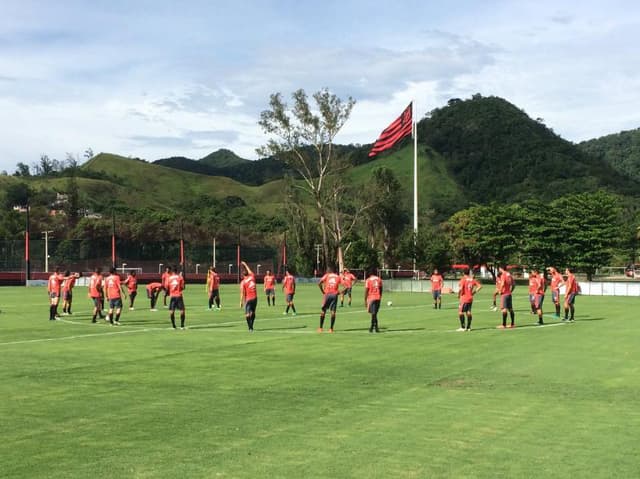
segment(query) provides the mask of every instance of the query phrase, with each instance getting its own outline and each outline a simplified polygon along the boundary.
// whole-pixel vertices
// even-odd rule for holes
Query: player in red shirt
[[[574,308],[576,294],[577,295],[579,293],[580,289],[579,285],[571,269],[566,267],[565,271],[566,279],[564,282],[565,287],[564,308],[564,317],[563,321],[574,321],[575,306]]]
[[[434,309],[441,309],[441,298],[443,283],[443,277],[439,272],[437,268],[435,268],[430,278],[431,284],[432,295],[434,303]]]
[[[268,306],[275,305],[275,289],[276,279],[274,275],[272,274],[270,270],[266,270],[266,273],[263,279],[264,287],[264,291],[266,295],[267,299]]]
[[[499,268],[500,274],[500,279],[497,285],[498,290],[501,297],[502,325],[497,326],[499,329],[503,329],[507,328],[507,314],[509,314],[511,322],[510,323],[509,328],[515,328],[515,314],[513,308],[512,293],[515,288],[515,282],[511,274],[507,271],[506,267],[502,266]]]
[[[150,311],[157,311],[156,306],[157,299],[160,293],[163,289],[162,283],[158,282],[152,282],[147,285],[146,288],[147,293],[147,297],[150,301]]]
[[[356,276],[351,273],[348,268],[344,268],[341,277],[341,282],[343,287],[342,291],[340,295],[340,306],[343,307],[344,299],[345,295],[349,296],[348,297],[348,305],[350,308],[352,301],[352,287],[356,284],[357,280]]]
[[[176,269],[169,268],[169,274],[166,283],[170,300],[169,305],[170,317],[173,328],[176,329],[175,316],[175,311],[180,310],[180,320],[181,324],[180,329],[184,331],[185,325],[186,313],[183,296],[183,291],[185,288],[184,276]]]
[[[283,314],[287,315],[290,308],[294,317],[296,314],[296,309],[294,303],[294,298],[296,286],[296,282],[295,278],[288,269],[285,272],[285,276],[282,283],[282,288],[285,295],[286,300],[287,304],[287,308]]]
[[[560,293],[560,289],[563,284],[564,286],[564,280],[562,276],[555,267],[549,267],[548,269],[551,275],[551,279],[550,284],[552,295],[552,300],[554,304],[555,308],[555,313],[554,317],[559,319],[561,310]]]
[[[167,298],[169,295],[168,279],[171,274],[171,269],[170,267],[166,267],[164,272],[162,273],[161,278],[161,282],[163,286],[164,295],[163,298],[163,304],[166,308],[167,304]]]
[[[329,309],[331,313],[331,321],[329,333],[333,333],[335,324],[337,303],[338,300],[339,288],[341,284],[341,277],[335,273],[333,267],[329,266],[325,274],[320,279],[318,285],[323,295],[323,303],[321,308],[320,321],[320,325],[317,331],[322,333],[326,312]]]
[[[249,331],[253,333],[254,327],[254,323],[256,315],[257,301],[257,287],[254,273],[246,263],[242,260],[241,264],[244,268],[244,277],[240,284],[240,306],[244,307],[245,317]]]
[[[219,290],[220,284],[220,277],[217,272],[215,267],[210,267],[208,271],[207,281],[206,285],[208,296],[208,306],[211,311],[215,302],[217,311],[221,309],[220,296]]]
[[[120,325],[119,321],[122,308],[122,295],[125,295],[120,276],[117,274],[117,270],[115,268],[111,268],[109,276],[105,280],[105,286],[108,302],[109,300],[109,307],[107,315],[107,320],[113,325]],[[115,319],[113,318],[115,313]]]
[[[536,306],[535,302],[536,296],[538,289],[538,279],[537,275],[536,270],[532,270],[529,275],[528,284],[528,293],[531,311],[531,314],[536,314]]]
[[[371,272],[365,281],[365,291],[364,295],[365,303],[367,306],[367,310],[371,316],[371,322],[369,330],[369,333],[374,332],[379,333],[378,317],[383,289],[383,280],[372,272]]]
[[[134,302],[137,295],[137,279],[135,270],[131,270],[129,274],[125,280],[123,284],[127,286],[130,301],[130,305],[129,309],[134,311]]]
[[[459,304],[458,315],[459,315],[460,327],[457,331],[471,331],[473,297],[483,286],[474,277],[472,272],[467,268],[464,272],[464,276],[460,279],[458,291]],[[466,317],[466,327],[465,324],[465,315]]]
[[[56,268],[53,274],[50,275],[48,281],[47,290],[50,301],[50,315],[49,319],[54,321],[59,318],[57,310],[58,305],[61,294],[62,287],[62,283],[70,277],[66,276],[60,273],[60,268]]]
[[[73,290],[78,276],[70,274],[72,273],[68,270],[63,274],[66,278],[62,284],[63,310],[63,315],[72,315],[71,306],[72,308]]]
[[[99,314],[100,319],[104,319],[103,310],[103,278],[100,267],[95,267],[93,273],[89,279],[89,289],[88,296],[92,301],[94,306],[93,311],[92,323],[97,323],[97,317]]]
[[[543,305],[546,288],[546,280],[543,273],[542,275],[536,268],[532,272],[536,278],[535,285],[533,306],[535,311],[538,316],[538,325],[544,325],[543,316]]]

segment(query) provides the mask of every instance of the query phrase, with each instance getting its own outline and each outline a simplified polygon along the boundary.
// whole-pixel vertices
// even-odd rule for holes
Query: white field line
[[[0,346],[6,346],[24,344],[34,344],[47,342],[75,340],[94,337],[162,331],[173,331],[173,327],[142,327],[130,326],[119,326],[117,331],[99,332],[51,338],[45,338],[0,342]],[[244,319],[220,323],[188,326],[187,329],[191,331],[204,332],[242,334],[249,334],[243,329],[224,329],[220,326],[226,326],[245,325]],[[255,334],[317,334],[315,327],[286,329],[268,330],[260,330],[259,325],[265,322],[277,321],[281,323],[283,319],[293,319],[293,316],[257,319]],[[412,329],[408,330],[384,330],[383,334],[387,335],[418,334],[432,334],[455,333],[457,329],[445,330],[421,329]],[[517,327],[510,331],[527,331],[540,330],[546,328],[566,325],[571,323],[560,322],[562,323],[548,323],[540,326],[529,324],[524,327]],[[61,319],[56,322],[93,327],[96,324],[66,319]],[[337,329],[337,335],[352,334],[362,335],[366,328],[360,330],[343,330]],[[502,332],[506,330],[490,328],[473,329],[472,334],[488,332]],[[395,310],[406,309],[432,308],[432,304],[401,307],[394,307]],[[341,311],[339,316],[364,313],[363,309],[356,308],[350,311]],[[299,314],[294,319],[315,318],[317,314]]]

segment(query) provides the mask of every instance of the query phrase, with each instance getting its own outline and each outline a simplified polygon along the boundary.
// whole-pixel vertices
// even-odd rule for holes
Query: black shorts
[[[185,309],[183,297],[181,296],[179,297],[171,297],[170,299],[169,306],[169,310],[172,311],[178,310],[182,311]]]
[[[109,302],[109,309],[121,309],[122,307],[122,299],[120,298],[116,298],[114,299],[110,299]]]
[[[321,308],[324,313],[328,310],[332,310],[330,311],[335,312],[337,308],[338,295],[336,293],[332,294],[325,294],[323,303]]]
[[[256,298],[249,300],[245,301],[245,307],[244,305],[245,313],[246,314],[254,313],[256,311],[257,303],[257,298]]]
[[[371,314],[376,314],[379,312],[381,300],[377,299],[378,300],[373,300],[368,303],[368,312]]]
[[[213,289],[215,290],[211,290],[209,295],[211,299],[212,298],[220,298],[219,289]]]

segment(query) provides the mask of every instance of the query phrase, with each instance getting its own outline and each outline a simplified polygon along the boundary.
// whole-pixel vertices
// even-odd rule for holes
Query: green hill
[[[227,149],[220,149],[198,160],[199,163],[205,164],[215,168],[236,168],[246,166],[250,161],[240,157],[233,152]]]
[[[543,124],[528,117],[525,112],[501,98],[476,95],[470,100],[450,100],[447,106],[432,111],[418,126],[418,141],[427,145],[446,159],[447,169],[470,201],[481,203],[493,201],[517,201],[535,197],[539,199],[548,200],[568,193],[592,191],[602,188],[620,193],[636,195],[639,190],[637,181],[617,171],[601,159],[590,155],[575,145],[561,138]]]
[[[640,128],[634,130],[626,131],[583,142],[578,145],[584,152],[606,163],[620,173],[636,180],[640,182]]]

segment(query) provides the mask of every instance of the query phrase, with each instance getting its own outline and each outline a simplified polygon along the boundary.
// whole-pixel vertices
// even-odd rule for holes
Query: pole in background
[[[111,243],[112,249],[112,268],[116,268],[116,251],[115,220],[115,213],[112,209],[112,239]]]
[[[49,230],[41,232],[44,234],[45,246],[45,272],[49,273],[48,272],[49,261],[48,263],[49,256],[48,247],[49,233],[53,233],[53,231]]]
[[[417,242],[418,228],[418,174],[417,151],[417,123],[415,120],[416,116],[413,111],[412,118],[413,122],[412,129],[414,144],[414,151],[413,166],[414,172],[413,185],[414,189],[413,206],[414,211],[413,212],[413,241],[414,248],[413,255],[413,270],[415,276],[416,270]],[[413,108],[415,110],[415,106],[415,102],[412,102]]]
[[[25,267],[26,271],[25,286],[28,286],[28,282],[30,281],[31,277],[30,254],[29,248],[30,236],[30,206],[27,201],[26,218],[25,241]]]
[[[212,261],[212,265],[215,269],[216,265],[216,237],[214,236],[213,240],[213,244]]]

